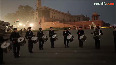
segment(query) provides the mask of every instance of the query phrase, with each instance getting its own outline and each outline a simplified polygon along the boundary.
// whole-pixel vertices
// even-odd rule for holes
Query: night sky
[[[100,18],[100,19],[105,21],[106,22],[110,23],[111,24],[116,24],[116,5],[112,6],[104,6],[106,5],[102,6],[101,5],[99,6],[94,6],[94,3],[97,2],[106,2],[111,3],[109,2],[114,3],[116,4],[116,0],[42,0],[42,6],[46,6],[63,12],[71,11],[69,12],[73,15],[81,15],[81,14],[89,16],[91,19],[91,16],[93,12],[96,12],[101,15]],[[0,20],[3,20],[4,15],[6,15],[8,13],[14,13],[17,9],[19,5],[27,5],[32,6],[35,10],[36,8],[36,0],[0,0]]]

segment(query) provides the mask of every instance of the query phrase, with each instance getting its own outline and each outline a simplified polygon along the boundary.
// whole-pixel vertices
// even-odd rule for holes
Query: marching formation
[[[19,58],[20,56],[20,46],[23,46],[26,42],[26,38],[28,41],[28,49],[29,53],[33,53],[33,44],[35,43],[39,43],[39,50],[44,50],[44,44],[48,39],[48,38],[44,33],[42,29],[43,28],[39,28],[39,32],[38,30],[37,35],[36,37],[31,29],[31,27],[28,27],[28,29],[25,35],[25,38],[18,33],[20,32],[17,32],[17,28],[14,28],[14,30],[11,34],[10,37],[10,41],[13,43],[8,43],[7,40],[9,39],[4,39],[2,34],[1,36],[0,34],[0,54],[1,52],[0,57],[0,64],[4,63],[3,62],[3,52],[6,51],[6,52],[10,50],[9,49],[13,48],[11,49],[13,49],[13,53],[15,58]],[[103,34],[102,30],[98,27],[96,27],[91,34],[92,34],[95,41],[95,47],[96,49],[100,49],[100,43],[101,35],[103,35]],[[69,43],[73,41],[74,39],[74,37],[68,29],[64,29],[63,34],[64,40],[64,44],[65,48],[69,48]],[[86,41],[87,37],[86,38],[85,33],[82,27],[79,27],[79,30],[77,32],[79,44],[80,49],[81,48],[83,48],[83,43]],[[51,44],[51,48],[55,48],[55,45],[54,44],[57,39],[58,41],[57,32],[56,34],[52,27],[50,27],[49,34],[49,36]],[[115,52],[116,50],[116,27],[113,32],[114,38],[115,48]]]

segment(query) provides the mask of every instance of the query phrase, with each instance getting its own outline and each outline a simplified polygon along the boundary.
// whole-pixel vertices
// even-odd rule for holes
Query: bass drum
[[[18,37],[18,43],[21,45],[19,46],[24,46],[25,43],[26,45],[26,41],[24,37],[20,37],[19,39]]]
[[[2,43],[1,47],[5,53],[9,52],[12,48],[11,44],[5,41],[4,43],[3,41],[3,45]]]

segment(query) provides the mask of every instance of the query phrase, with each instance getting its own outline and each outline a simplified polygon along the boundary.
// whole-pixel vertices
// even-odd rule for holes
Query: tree
[[[5,18],[8,22],[9,21],[13,23],[18,19],[21,21],[19,22],[22,22],[33,21],[34,17],[33,19],[34,15],[34,10],[31,6],[25,5],[26,6],[21,5],[17,8],[19,9],[14,13],[10,13],[5,16]]]

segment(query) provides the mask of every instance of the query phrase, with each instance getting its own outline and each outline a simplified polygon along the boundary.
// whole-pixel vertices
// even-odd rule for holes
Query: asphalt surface
[[[72,35],[74,35],[75,38],[74,41],[69,44],[70,47],[68,48],[64,48],[63,40],[62,31],[56,31],[57,35],[58,35],[58,39],[55,43],[55,48],[51,48],[50,44],[50,40],[47,41],[44,45],[44,50],[39,50],[39,48],[37,47],[39,47],[38,43],[34,44],[33,52],[35,53],[29,53],[28,51],[28,47],[26,43],[25,45],[21,47],[20,53],[21,57],[19,58],[14,58],[13,56],[13,52],[11,51],[8,53],[4,53],[4,59],[5,65],[116,65],[116,53],[114,51],[113,35],[112,33],[113,29],[103,29],[103,31],[104,35],[102,36],[101,43],[101,49],[99,50],[95,49],[95,45],[93,37],[91,34],[91,31],[93,30],[85,30],[85,35],[87,36],[87,40],[88,41],[84,42],[84,46],[83,48],[79,48],[79,45],[76,32],[78,31],[74,30],[71,31]],[[44,32],[47,36],[48,36],[48,32]]]

